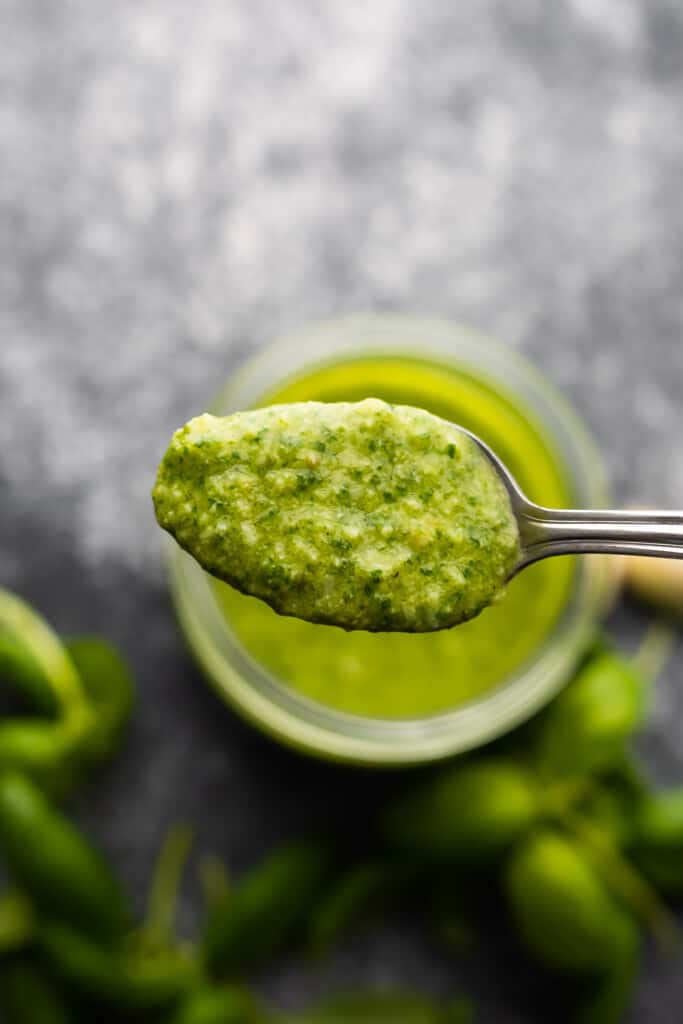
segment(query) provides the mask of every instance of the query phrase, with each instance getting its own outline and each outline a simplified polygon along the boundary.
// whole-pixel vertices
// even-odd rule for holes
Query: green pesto
[[[392,718],[420,716],[458,707],[496,687],[522,666],[552,631],[568,600],[576,569],[574,558],[544,560],[526,569],[508,584],[505,600],[455,629],[423,634],[353,632],[279,616],[263,602],[243,595],[216,579],[211,580],[217,602],[231,630],[252,658],[289,688],[321,704],[353,714]],[[329,364],[283,383],[278,390],[262,395],[262,404],[308,401],[359,401],[372,393],[391,403],[420,406],[447,420],[459,423],[484,439],[513,471],[518,482],[534,501],[551,506],[570,505],[572,498],[556,453],[519,398],[467,371],[415,358],[389,355],[354,359]]]
[[[487,457],[466,432],[424,410],[370,398],[357,403],[306,402],[271,406],[223,417],[200,415],[175,434],[160,467],[153,497],[159,522],[209,572],[247,594],[259,597],[281,614],[351,630],[425,632],[444,629],[472,618],[500,597],[519,556],[519,536],[507,491]]]

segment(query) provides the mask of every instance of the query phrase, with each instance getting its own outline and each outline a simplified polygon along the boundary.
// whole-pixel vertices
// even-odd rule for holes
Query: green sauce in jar
[[[553,559],[528,568],[508,585],[506,598],[472,621],[443,632],[421,634],[347,633],[338,628],[281,617],[260,601],[240,594],[218,580],[211,580],[229,625],[252,657],[284,683],[315,701],[352,714],[384,718],[415,717],[458,707],[492,689],[523,664],[551,632],[568,599],[575,569],[573,559]],[[392,403],[420,407],[473,431],[491,446],[513,472],[523,490],[537,503],[561,506],[569,503],[568,487],[556,455],[529,413],[513,398],[470,372],[408,357],[378,356],[329,365],[285,383],[277,392],[264,395],[261,404],[307,401],[359,401],[372,395]]]

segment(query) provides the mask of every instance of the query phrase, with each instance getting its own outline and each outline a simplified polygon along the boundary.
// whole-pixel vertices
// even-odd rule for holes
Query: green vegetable
[[[36,923],[33,908],[29,900],[19,890],[8,890],[0,896],[0,957],[20,950],[30,943],[33,937]]]
[[[89,728],[89,716],[78,722],[73,714],[68,723],[47,721],[35,719],[14,719],[0,723],[0,772],[15,771],[30,777],[33,782],[52,795],[62,795],[73,784],[79,773],[78,756],[82,734]]]
[[[263,1011],[249,991],[236,986],[230,987],[209,987],[201,989],[191,996],[172,1019],[170,1024],[265,1024],[267,1019]]]
[[[468,1001],[458,1000],[449,1006],[441,1006],[428,997],[409,992],[389,992],[385,993],[357,993],[335,997],[301,1016],[288,1019],[287,1024],[468,1024],[473,1018],[472,1006]]]
[[[126,668],[119,656],[107,643],[86,637],[67,645],[73,664],[78,670],[85,689],[83,703],[73,702],[67,715],[57,720],[13,719],[0,723],[0,771],[15,770],[29,775],[34,782],[53,795],[61,795],[73,785],[89,760],[109,757],[120,743],[121,733],[132,708],[132,685]]]
[[[70,926],[59,923],[44,923],[37,938],[39,950],[56,976],[76,993],[104,1006],[117,1007],[127,1010],[161,1011],[176,1008],[198,985],[201,979],[196,963],[181,951],[166,951],[145,956],[135,949],[106,949]]]
[[[632,831],[634,819],[640,806],[649,793],[649,787],[632,758],[627,756],[608,771],[597,776],[585,777],[583,791],[578,790],[578,797],[571,808],[595,830],[601,833],[605,842],[609,842],[615,850],[624,847]],[[567,821],[566,813],[557,819]]]
[[[220,899],[211,910],[203,939],[203,956],[208,970],[212,975],[226,976],[265,960],[284,948],[311,910],[328,876],[331,858],[327,847],[317,842],[292,842],[279,849],[249,873]]]
[[[48,720],[18,718],[3,722],[0,726],[0,771],[13,770],[24,772],[45,789],[55,794],[61,794],[72,785],[78,774],[80,753],[85,737],[100,727],[88,701],[79,675],[63,644],[41,617],[23,601],[7,591],[0,589],[0,673],[17,687],[34,709],[47,716]]]
[[[75,708],[80,710],[85,702],[82,685],[75,668],[59,639],[42,617],[20,598],[6,590],[0,588],[0,626],[4,635],[14,637],[23,649],[30,652],[30,656],[41,675],[49,684],[63,716],[67,715]],[[37,695],[38,689],[35,677],[32,685]],[[48,700],[46,693],[42,699]]]
[[[87,698],[91,705],[94,713],[91,727],[82,738],[79,752],[83,755],[99,759],[108,757],[115,752],[121,741],[122,732],[131,714],[134,701],[133,683],[126,665],[117,651],[108,643],[96,637],[84,637],[70,640],[66,645],[68,653],[80,676]]]
[[[173,945],[174,927],[179,893],[183,875],[191,849],[193,839],[192,832],[187,826],[177,825],[170,829],[161,847],[153,873],[148,899],[147,913],[139,935],[145,948],[154,950],[167,949]]]
[[[633,931],[625,931],[623,937],[623,947],[615,964],[603,977],[592,980],[580,994],[577,1011],[573,1019],[574,1024],[621,1024],[631,1002],[639,964],[639,945],[637,933]]]
[[[566,816],[565,824],[580,843],[584,855],[598,875],[608,891],[619,903],[627,908],[638,922],[645,924],[655,934],[663,949],[670,950],[678,943],[678,929],[675,919],[661,900],[657,892],[617,847],[609,835],[574,812],[569,812]]]
[[[0,682],[10,682],[33,710],[50,717],[56,717],[59,710],[59,703],[55,693],[36,659],[16,634],[3,625],[0,618]]]
[[[400,795],[387,806],[380,818],[381,834],[390,845],[422,859],[445,860],[478,864],[499,857],[535,823],[541,810],[541,795],[534,777],[520,765],[509,759],[491,757],[472,760],[452,765]]]
[[[68,1024],[76,1019],[69,1011],[62,995],[32,961],[23,958],[6,961],[0,966],[0,1014],[3,1024]]]
[[[606,842],[610,842],[616,848],[620,848],[625,842],[631,831],[633,817],[638,803],[632,796],[617,788],[616,784],[613,780],[609,785],[597,783],[589,789],[584,799],[578,803],[578,809],[583,819],[599,832]]]
[[[129,933],[126,901],[103,859],[45,797],[43,790],[63,791],[93,759],[112,753],[131,708],[131,681],[121,659],[108,644],[85,637],[64,648],[38,616],[11,595],[0,590],[0,670],[44,717],[0,722],[0,855],[16,887],[0,897],[0,1013],[7,1024],[70,1024],[73,1020],[149,1019],[178,1024],[273,1024],[275,1019],[241,986],[211,984],[207,977],[230,976],[257,965],[307,934],[316,949],[324,949],[363,915],[417,894],[425,906],[431,894],[441,917],[459,932],[465,896],[493,879],[482,871],[507,854],[504,882],[512,913],[524,940],[541,961],[574,977],[576,1004],[573,1024],[618,1024],[627,1009],[638,965],[641,920],[670,940],[673,921],[655,890],[683,893],[683,787],[652,795],[625,748],[643,710],[648,678],[670,650],[671,633],[654,627],[634,662],[627,663],[611,652],[596,647],[574,682],[539,719],[493,755],[462,760],[425,778],[391,801],[381,815],[378,831],[391,848],[334,876],[331,848],[320,843],[296,842],[279,849],[234,886],[214,865],[208,881],[210,913],[198,959],[178,944],[174,936],[175,906],[192,835],[186,827],[172,830],[159,855],[144,925]],[[331,999],[299,1016],[287,1017],[288,1024],[464,1024],[473,1014],[466,1000],[444,1006],[416,993],[357,993]],[[528,768],[526,741],[533,749],[533,771]],[[30,635],[40,654],[23,645]]]
[[[109,937],[120,933],[126,924],[128,914],[126,902],[119,886],[101,855],[92,848],[68,819],[51,806],[40,791],[26,778],[17,774],[5,773],[0,776],[0,856],[18,885],[24,888],[40,911],[91,930],[93,934]]]
[[[544,829],[533,834],[514,852],[506,872],[506,889],[511,908],[522,938],[539,959],[551,966],[565,971],[592,974],[607,974],[621,966],[625,949],[637,944],[637,930],[633,920],[611,896],[577,843],[555,831]]]
[[[634,818],[628,846],[630,855],[641,872],[656,886],[664,892],[678,893],[683,892],[683,787],[662,792],[643,800]]]
[[[591,660],[539,718],[535,731],[535,759],[541,770],[554,775],[603,771],[620,762],[624,758],[625,744],[643,720],[646,704],[646,687],[644,679],[629,662],[616,653],[605,653]]]
[[[415,870],[413,866],[392,864],[377,860],[354,865],[330,886],[320,897],[312,913],[309,928],[312,949],[319,954],[327,950],[346,931],[360,920],[376,912],[388,904],[395,903],[401,895],[405,897],[406,888],[414,881]]]

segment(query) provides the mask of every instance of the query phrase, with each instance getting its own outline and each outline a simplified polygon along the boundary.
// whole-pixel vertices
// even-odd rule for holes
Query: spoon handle
[[[556,510],[543,508],[529,503],[518,512],[522,547],[521,566],[552,555],[578,553],[598,553],[683,558],[683,511]]]

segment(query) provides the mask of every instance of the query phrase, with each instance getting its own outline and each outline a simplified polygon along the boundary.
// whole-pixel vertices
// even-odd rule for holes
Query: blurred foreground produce
[[[31,1022],[38,1024],[68,1024],[75,1020],[68,1008],[64,997],[32,960],[25,958],[13,958],[0,965],[0,1013],[3,1024],[27,1024]]]
[[[15,882],[33,903],[37,911],[57,920],[65,920],[94,934],[109,938],[123,933],[128,915],[124,896],[104,859],[83,839],[77,829],[62,815],[52,807],[32,782],[18,774],[4,772],[0,777],[0,847],[5,865]]]
[[[502,854],[534,824],[541,809],[541,792],[537,780],[531,772],[513,761],[480,756],[465,762],[457,762],[435,775],[429,784],[411,788],[388,805],[381,817],[380,829],[386,843],[418,859],[473,864],[494,860]]]
[[[678,788],[655,794],[643,800],[634,818],[628,837],[630,855],[644,876],[663,892],[683,893],[683,788]]]
[[[625,581],[631,592],[638,600],[657,609],[661,612],[673,618],[683,621],[683,559],[672,559],[632,556],[624,559],[624,573]]]
[[[646,682],[636,669],[617,653],[606,651],[597,654],[580,670],[572,682],[538,718],[538,727],[533,743],[533,755],[537,768],[546,778],[583,775],[606,770],[623,760],[626,743],[643,719],[645,711]]]
[[[234,975],[262,962],[287,949],[299,928],[303,925],[331,877],[331,854],[322,842],[299,842],[284,846],[255,868],[233,888],[229,888],[211,907],[202,942],[203,959],[209,975],[224,976]]]
[[[593,645],[571,684],[534,720],[485,750],[409,779],[379,813],[372,847],[353,857],[331,839],[303,839],[278,848],[234,884],[215,862],[208,881],[206,921],[197,947],[176,938],[174,923],[176,899],[192,837],[186,827],[173,830],[160,853],[145,921],[133,923],[125,896],[112,871],[56,804],[103,759],[115,755],[133,705],[133,686],[125,664],[111,645],[89,636],[63,644],[36,612],[14,595],[0,590],[0,682],[11,686],[27,711],[0,722],[0,859],[11,885],[0,898],[0,1019],[7,1024],[64,1024],[85,1020],[146,1020],[180,1024],[467,1024],[477,1016],[466,999],[444,1004],[414,992],[352,993],[331,998],[298,1014],[284,1016],[267,1007],[246,986],[251,972],[282,952],[325,952],[346,932],[402,902],[417,903],[437,920],[439,933],[460,941],[467,931],[479,892],[498,892],[523,943],[537,960],[569,982],[574,1024],[619,1024],[630,1001],[643,933],[648,928],[666,945],[675,929],[660,895],[683,893],[683,789],[654,794],[631,758],[629,742],[645,717],[649,689],[672,638],[655,627],[638,657],[629,661],[602,641]]]
[[[447,1006],[439,1007],[427,998],[408,992],[391,993],[361,993],[333,998],[300,1017],[288,1018],[288,1024],[468,1024],[472,1019],[472,1008],[467,1000],[458,1000]]]

